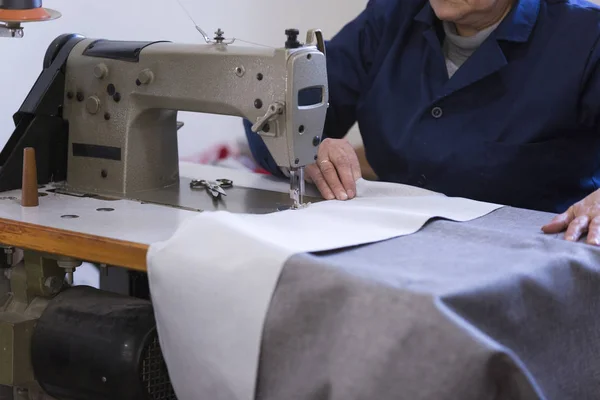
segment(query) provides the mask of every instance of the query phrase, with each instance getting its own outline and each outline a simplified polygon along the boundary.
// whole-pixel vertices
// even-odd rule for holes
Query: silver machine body
[[[277,164],[284,169],[296,170],[315,161],[324,126],[328,102],[327,70],[324,49],[310,43],[296,48],[281,48],[277,49],[231,45],[219,41],[208,44],[178,44],[166,42],[140,43],[133,53],[136,59],[119,58],[109,51],[119,42],[85,39],[75,46],[67,60],[63,117],[70,124],[66,189],[78,193],[93,193],[138,198],[139,194],[159,190],[179,184],[177,129],[177,111],[186,111],[244,117],[254,124],[253,128],[262,138]],[[320,95],[315,103],[303,104],[299,95],[306,90],[316,90]],[[315,38],[312,30],[308,36]]]

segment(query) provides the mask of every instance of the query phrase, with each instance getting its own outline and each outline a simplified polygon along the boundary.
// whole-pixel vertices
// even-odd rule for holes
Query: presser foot
[[[308,204],[304,203],[305,182],[304,179],[304,167],[290,169],[290,197],[292,201],[292,205],[290,209],[298,209],[305,208]]]
[[[290,209],[295,210],[302,209],[308,207],[311,203],[309,202],[307,203],[297,203],[299,204],[294,203],[290,208]]]

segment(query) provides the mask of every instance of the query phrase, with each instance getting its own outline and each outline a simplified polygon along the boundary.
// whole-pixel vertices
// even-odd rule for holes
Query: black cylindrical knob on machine
[[[13,10],[27,10],[42,7],[42,0],[0,0],[0,8],[4,9]]]
[[[176,400],[159,344],[152,304],[146,300],[124,296],[84,286],[76,286],[59,293],[49,304],[37,323],[32,337],[31,358],[36,380],[47,394],[57,399],[88,400]]]
[[[297,29],[287,29],[285,32],[287,39],[285,43],[285,48],[289,49],[301,47],[301,43],[298,40],[299,30]]]
[[[75,42],[84,39],[84,37],[80,35],[76,34],[62,34],[54,39],[48,47],[45,54],[43,64],[43,68],[49,68],[56,57],[60,51],[66,44],[72,40]]]

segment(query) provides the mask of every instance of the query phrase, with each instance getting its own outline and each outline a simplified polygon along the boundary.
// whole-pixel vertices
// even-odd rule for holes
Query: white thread
[[[185,7],[181,1],[182,0],[176,0],[180,6],[183,10],[194,25],[195,26],[197,27],[197,25],[195,21],[190,13]]]
[[[238,38],[234,38],[233,40],[239,41],[245,43],[257,46],[264,47],[272,49],[276,49],[276,47],[271,46],[254,42],[253,42]]]
[[[194,19],[191,14],[183,4],[181,0],[176,0],[179,5],[193,24],[197,31],[202,34],[203,30],[200,28]],[[230,39],[232,43],[236,41],[238,41],[252,45],[256,46],[269,48],[271,49],[275,49],[275,47],[270,46],[238,38],[233,38],[231,39]],[[205,40],[210,38],[204,37]]]

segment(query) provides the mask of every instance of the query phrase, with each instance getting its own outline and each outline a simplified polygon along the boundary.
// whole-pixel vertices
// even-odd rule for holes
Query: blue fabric
[[[599,187],[600,181],[600,136],[598,131],[600,112],[600,14],[597,6],[583,1],[539,0],[519,0],[507,17],[465,64],[449,80],[442,50],[443,30],[427,0],[371,0],[365,10],[326,44],[330,98],[330,106],[325,127],[325,137],[343,138],[355,121],[359,124],[368,161],[381,180],[410,184],[450,195],[551,212],[561,212]],[[277,168],[260,137],[247,130],[253,154],[265,169],[277,173]]]

